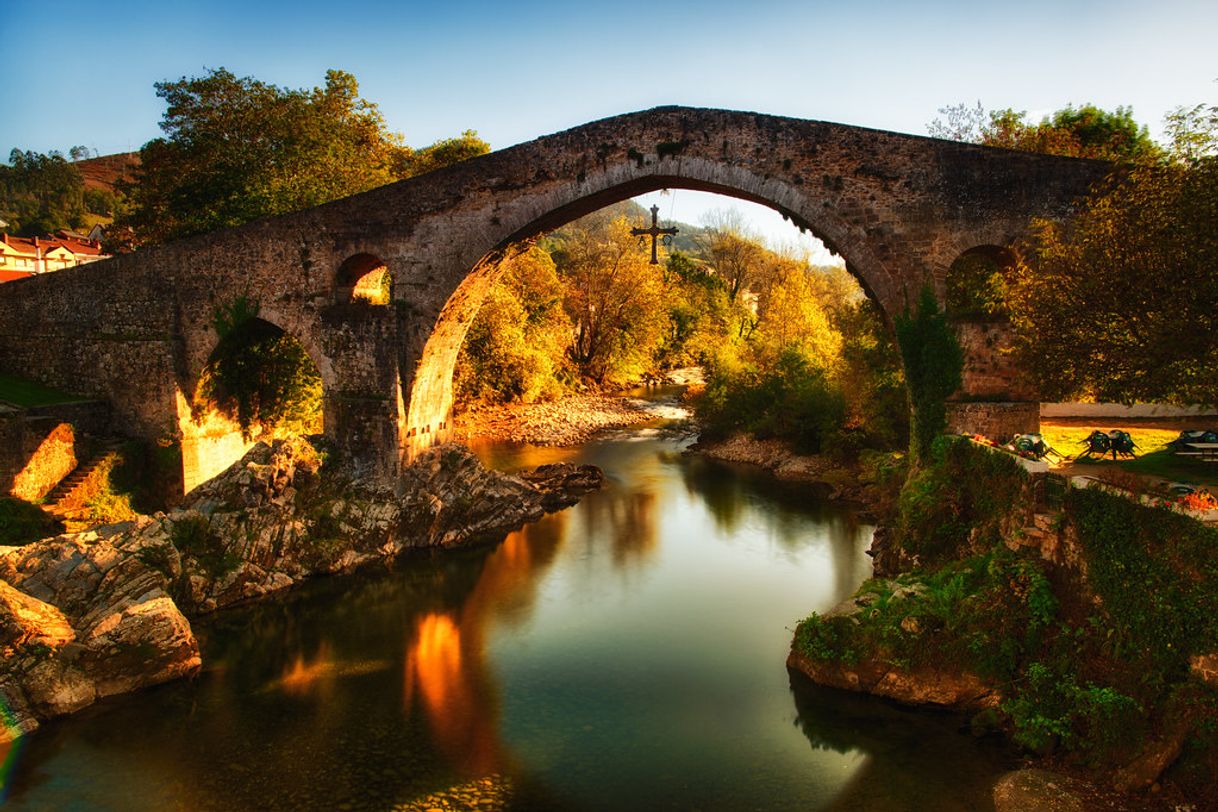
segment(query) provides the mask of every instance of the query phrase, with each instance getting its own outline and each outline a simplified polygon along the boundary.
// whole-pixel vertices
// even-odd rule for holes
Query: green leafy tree
[[[136,243],[155,243],[318,205],[477,154],[488,149],[472,132],[415,153],[405,146],[400,134],[389,131],[377,106],[360,97],[356,77],[342,71],[328,70],[324,87],[296,90],[280,88],[249,77],[240,78],[221,67],[203,76],[156,84],[157,93],[168,105],[160,126],[165,134],[142,147],[136,180],[124,188],[131,199],[131,210],[118,225],[130,227]]]
[[[231,304],[217,308],[213,322],[219,341],[203,373],[193,405],[194,418],[201,421],[209,410],[215,409],[238,424],[246,440],[258,433],[315,433],[321,430],[322,404],[322,382],[316,366],[300,343],[277,327],[257,317],[258,304],[240,296]]]
[[[1078,107],[1069,105],[1035,123],[1028,121],[1026,112],[1010,109],[986,111],[978,101],[976,107],[962,104],[940,108],[941,116],[928,125],[928,131],[932,136],[1010,149],[1074,157],[1101,159],[1125,163],[1154,158],[1161,154],[1161,149],[1151,140],[1147,128],[1135,122],[1131,108],[1119,106],[1113,111],[1106,111],[1088,103]]]
[[[1005,297],[1018,338],[1017,352],[1039,382],[1042,397],[1063,398],[1084,395],[1120,402],[1149,401],[1218,404],[1218,273],[1218,157],[1214,157],[1212,136],[1180,145],[1174,151],[1182,160],[1143,165],[1111,178],[1106,189],[1089,201],[1068,227],[1040,221],[1030,247],[1009,281]]]
[[[85,223],[85,193],[83,180],[78,170],[60,152],[41,153],[12,149],[7,165],[0,165],[0,218],[8,222],[10,231],[21,236],[34,236],[48,234],[63,228],[82,228]]]
[[[895,331],[903,362],[911,410],[911,456],[915,461],[923,459],[930,453],[931,444],[946,428],[946,399],[960,387],[962,380],[963,354],[945,312],[941,310],[930,286],[923,286],[915,313],[906,312],[895,319]]]

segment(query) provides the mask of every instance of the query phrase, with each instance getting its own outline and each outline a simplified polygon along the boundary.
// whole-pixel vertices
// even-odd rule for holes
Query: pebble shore
[[[479,405],[457,416],[455,422],[455,440],[462,441],[477,439],[551,446],[577,445],[588,441],[601,431],[643,423],[655,418],[655,413],[639,402],[617,396],[601,395],[573,395],[556,401],[530,404]]]

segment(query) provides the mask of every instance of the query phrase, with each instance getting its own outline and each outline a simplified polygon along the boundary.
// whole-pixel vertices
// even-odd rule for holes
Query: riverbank
[[[582,495],[601,486],[601,472],[592,466],[548,465],[515,477],[485,469],[467,449],[446,445],[423,453],[394,485],[346,477],[306,438],[256,444],[237,464],[195,491],[181,508],[119,524],[0,549],[0,697],[7,712],[0,730],[0,743],[34,730],[42,720],[77,711],[98,699],[197,673],[203,662],[188,619],[276,594],[314,576],[347,572],[396,557],[410,549],[451,547],[493,540],[552,511],[574,504]]]
[[[1130,798],[1128,808],[1156,805],[1159,797],[1214,798],[1218,753],[1218,603],[1218,570],[1213,563],[1218,531],[1169,510],[1149,508],[1099,489],[1078,490],[1044,474],[1030,474],[1010,457],[954,437],[937,440],[933,454],[907,482],[889,532],[877,535],[872,550],[878,575],[831,611],[812,615],[797,627],[788,666],[822,684],[889,697],[912,705],[945,708],[971,715],[975,731],[1006,733],[1043,764],[1080,771],[1107,791]]]
[[[893,509],[903,464],[901,455],[863,453],[860,460],[850,464],[838,462],[825,455],[803,455],[795,453],[787,442],[776,439],[760,440],[747,434],[737,434],[723,440],[713,441],[700,440],[688,449],[686,453],[696,453],[721,461],[760,467],[779,479],[819,486],[826,490],[828,498],[853,503],[862,507],[866,514],[874,518],[888,515]]]
[[[568,396],[555,401],[529,404],[476,405],[454,417],[454,439],[459,442],[477,440],[551,446],[571,446],[586,442],[601,432],[639,424],[654,419],[654,414],[640,401],[621,396],[584,394]]]

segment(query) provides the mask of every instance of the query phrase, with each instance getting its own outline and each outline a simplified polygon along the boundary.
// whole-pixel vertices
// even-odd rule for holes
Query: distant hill
[[[75,162],[73,164],[81,174],[86,189],[98,189],[113,192],[116,183],[121,179],[131,180],[140,163],[139,152],[128,152],[96,157]]]

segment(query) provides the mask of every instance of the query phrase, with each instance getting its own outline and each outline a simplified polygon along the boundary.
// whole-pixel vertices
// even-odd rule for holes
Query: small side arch
[[[393,277],[385,262],[370,253],[358,253],[345,260],[340,266],[336,274],[334,285],[334,296],[336,304],[362,303],[381,306],[388,305],[392,300]]]
[[[944,279],[945,291],[945,307],[951,318],[968,320],[985,319],[1001,315],[1001,277],[1015,267],[1019,258],[1010,247],[995,245],[979,245],[964,251],[949,265]]]

